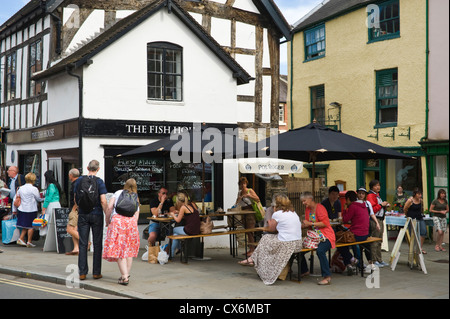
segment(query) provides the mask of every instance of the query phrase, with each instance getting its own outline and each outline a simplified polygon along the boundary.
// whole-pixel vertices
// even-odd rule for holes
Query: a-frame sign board
[[[422,270],[426,275],[427,272],[424,261],[421,244],[418,236],[417,235],[417,221],[408,217],[406,222],[404,226],[400,231],[393,249],[391,255],[391,269],[394,271],[400,256],[400,247],[402,243],[403,239],[406,233],[408,243],[409,243],[408,263],[412,269],[414,265],[419,263]],[[412,233],[410,235],[408,231],[408,226],[411,224]]]

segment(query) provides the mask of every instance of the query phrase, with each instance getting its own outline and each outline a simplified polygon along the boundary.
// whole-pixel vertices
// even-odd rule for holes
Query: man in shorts
[[[153,199],[150,203],[150,209],[153,217],[157,217],[161,214],[176,211],[172,200],[168,196],[168,191],[165,187],[161,187],[158,193],[158,198]],[[160,225],[158,222],[150,221],[148,231],[149,232],[148,243],[149,246],[154,246],[158,237],[160,233]]]
[[[71,183],[71,189],[69,195],[69,208],[71,211],[69,215],[69,220],[67,226],[67,233],[71,235],[74,244],[74,248],[71,252],[67,252],[66,255],[78,255],[79,251],[79,245],[78,222],[78,208],[74,200],[74,186],[77,179],[79,178],[80,174],[79,169],[73,168],[68,172],[68,177]]]

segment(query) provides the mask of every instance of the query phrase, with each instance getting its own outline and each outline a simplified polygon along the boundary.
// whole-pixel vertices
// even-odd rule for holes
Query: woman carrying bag
[[[17,206],[17,207],[13,205],[13,210],[17,215],[17,227],[22,229],[20,237],[17,241],[17,245],[24,246],[31,248],[36,246],[32,243],[32,239],[34,230],[32,225],[33,221],[37,216],[38,210],[37,202],[42,202],[44,199],[40,197],[39,190],[33,185],[36,181],[36,175],[33,173],[28,173],[25,177],[26,184],[20,187],[17,192],[15,198],[14,203],[20,204]],[[25,237],[27,234],[27,241],[25,244]],[[20,200],[16,199],[20,198]]]
[[[235,206],[241,207],[241,210],[250,210],[250,211],[254,210],[254,203],[261,202],[258,196],[252,188],[248,188],[248,181],[246,177],[241,177],[239,180],[239,191]],[[245,215],[245,224],[247,229],[255,228],[257,221],[255,215]],[[251,248],[249,252],[247,253],[247,257],[250,257],[255,249],[253,243],[255,242],[254,233],[248,233],[248,243]]]

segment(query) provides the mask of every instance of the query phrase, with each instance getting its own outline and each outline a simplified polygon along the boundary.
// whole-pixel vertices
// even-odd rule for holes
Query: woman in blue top
[[[51,170],[49,170],[44,173],[46,187],[45,198],[42,210],[42,214],[45,214],[45,219],[50,222],[53,213],[53,209],[57,208],[61,208],[60,201],[61,187],[54,177],[54,172]],[[47,234],[47,227],[40,229],[40,235],[43,236]]]

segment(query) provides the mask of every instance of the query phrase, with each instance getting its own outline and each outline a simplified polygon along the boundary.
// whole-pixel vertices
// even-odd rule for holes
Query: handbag
[[[312,230],[308,230],[307,233],[306,237],[304,239],[302,244],[303,246],[303,248],[312,249],[317,249],[320,241],[320,236],[317,232]]]
[[[356,240],[354,234],[349,230],[341,230],[336,232],[336,243],[351,243],[356,242]]]
[[[19,238],[21,233],[20,229],[16,227],[17,223],[17,219],[15,215],[10,219],[8,220],[2,220],[2,240],[3,244],[7,244],[16,242]]]
[[[256,221],[259,222],[259,221],[264,220],[265,214],[265,210],[260,201],[256,202],[257,201],[252,201],[252,207],[256,214],[255,215]]]
[[[45,220],[45,215],[41,214],[39,217],[34,219],[32,223],[32,225],[33,227],[38,229],[42,227],[45,227],[47,224],[48,223],[46,219]]]
[[[201,221],[200,224],[200,234],[211,234],[213,229],[214,225],[210,217],[208,216],[205,221]]]

